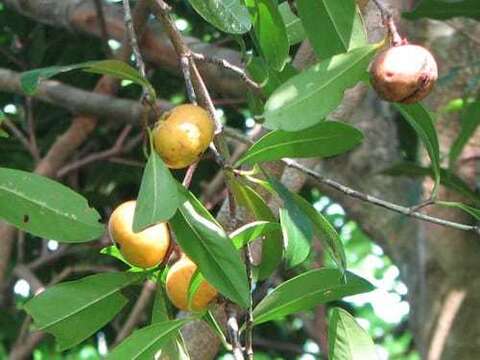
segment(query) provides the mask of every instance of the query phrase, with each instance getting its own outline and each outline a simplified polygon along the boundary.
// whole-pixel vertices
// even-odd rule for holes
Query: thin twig
[[[237,316],[235,305],[231,304],[227,304],[226,308],[227,316],[227,329],[230,340],[232,347],[232,352],[235,360],[244,360],[243,352],[242,351],[242,347],[239,338],[239,329],[236,314]]]
[[[113,56],[112,51],[108,43],[109,39],[109,36],[103,8],[102,0],[94,0],[94,2],[96,9],[99,21],[100,26],[101,38],[103,43],[104,51],[108,58],[112,58]]]
[[[247,85],[254,90],[258,90],[261,89],[261,86],[249,77],[245,71],[241,68],[237,66],[232,64],[225,59],[210,57],[203,54],[192,52],[192,58],[201,62],[210,63],[219,66],[228,70],[235,74]]]
[[[394,21],[392,12],[379,0],[373,0],[373,1],[379,10],[381,14],[382,19],[389,32],[393,46],[397,46],[403,44],[404,42],[399,34]]]
[[[33,149],[29,140],[25,135],[10,119],[6,118],[3,122],[3,123],[8,130],[17,138],[25,149],[31,154],[32,158],[37,159],[36,156],[34,149]]]
[[[325,185],[343,193],[348,196],[379,206],[398,213],[424,221],[447,227],[454,228],[460,230],[474,232],[480,235],[480,227],[476,226],[463,224],[435,217],[416,211],[412,212],[410,207],[401,206],[358,191],[336,181],[328,178],[304,166],[292,159],[285,158],[281,161],[287,166],[297,170],[309,176],[321,184]],[[252,140],[237,131],[230,128],[225,128],[225,134],[239,141],[252,144]]]
[[[182,71],[185,81],[187,93],[189,100],[192,104],[197,104],[197,99],[191,76],[191,63],[190,59],[186,56],[182,56],[180,60]]]
[[[198,161],[189,166],[187,170],[184,178],[182,184],[184,187],[188,189],[189,188],[192,181],[193,176],[198,166]]]
[[[123,0],[124,15],[124,19],[126,27],[126,31],[129,41],[132,50],[134,54],[136,63],[142,77],[146,78],[146,73],[145,64],[139,48],[138,42],[133,22],[132,15],[130,7],[129,0]]]
[[[98,161],[107,159],[125,152],[128,151],[128,146],[124,146],[126,139],[133,127],[132,125],[126,125],[117,139],[114,145],[110,149],[103,151],[91,154],[70,164],[63,167],[57,172],[57,176],[61,178],[75,170],[90,164]],[[131,145],[135,146],[142,141],[142,137],[140,133],[140,136],[135,137],[131,143]]]
[[[33,109],[34,105],[33,99],[30,97],[26,97],[26,112],[28,133],[30,146],[32,155],[37,162],[40,160],[40,154],[36,138],[35,127],[35,121]]]
[[[246,321],[245,326],[245,346],[247,358],[249,360],[254,360],[253,341],[253,294],[252,296],[253,288],[253,283],[254,283],[252,271],[252,262],[253,262],[251,249],[248,243],[244,251],[246,270],[249,286],[249,299],[250,303],[248,308]]]

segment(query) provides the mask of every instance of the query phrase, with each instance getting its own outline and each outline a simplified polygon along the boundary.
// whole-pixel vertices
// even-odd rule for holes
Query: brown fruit
[[[176,107],[167,114],[164,120],[159,120],[153,132],[154,146],[157,152],[168,167],[176,169],[187,167],[198,160],[202,154],[208,147],[212,140],[214,135],[214,124],[208,113],[202,108],[198,106],[190,104],[184,104]]]
[[[421,46],[413,45],[400,45],[388,49],[382,52],[377,56],[372,65],[370,71],[372,85],[380,97],[388,101],[409,104],[417,102],[426,97],[431,91],[438,77],[438,71],[436,61],[430,52]]]
[[[186,311],[201,311],[207,308],[208,304],[216,298],[217,294],[217,290],[204,280],[200,284],[191,302],[191,308],[188,307],[188,291],[192,277],[198,266],[190,260],[187,256],[183,255],[170,269],[167,275],[166,282],[166,293],[170,300],[178,309]]]
[[[128,201],[118,206],[113,212],[109,220],[108,227],[111,238],[119,247],[121,253],[126,260],[133,265],[143,268],[149,268],[160,264],[163,260],[167,252],[170,245],[170,234],[166,223],[160,223],[152,226],[138,233],[133,232],[132,227],[136,201]]]

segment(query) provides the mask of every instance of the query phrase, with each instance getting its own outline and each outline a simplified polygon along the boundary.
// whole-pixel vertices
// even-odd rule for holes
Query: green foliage
[[[170,222],[178,243],[182,249],[197,266],[206,280],[227,297],[241,306],[247,308],[249,303],[249,293],[245,267],[237,251],[226,233],[211,219],[203,216],[208,212],[191,194],[187,194],[187,200],[181,206]]]
[[[378,356],[375,351],[375,347],[369,335],[356,323],[354,318],[347,312],[340,308],[333,308],[329,321],[329,359],[336,360],[353,360],[376,359]]]
[[[104,228],[99,222],[99,214],[89,206],[86,199],[69,188],[57,182],[35,174],[14,169],[0,168],[0,217],[11,224],[34,235],[63,242],[77,243],[90,241],[99,237],[103,234]]]
[[[309,39],[317,55],[321,59],[328,58],[367,44],[366,35],[360,15],[354,0],[322,0],[313,2],[309,0],[297,0],[296,2],[299,14]]]
[[[182,201],[181,195],[179,194],[177,184],[170,171],[156,152],[152,151],[146,165],[137,200],[133,225],[133,231],[137,232],[149,226],[157,223],[166,221],[174,215]]]
[[[242,183],[235,179],[231,179],[229,183],[231,187],[235,200],[239,205],[251,212],[256,220],[261,220],[271,222],[276,222],[275,216],[260,195],[253,189],[249,186]],[[263,280],[269,277],[275,270],[281,262],[283,250],[282,232],[278,230],[265,235],[262,245],[262,262],[257,268],[257,276],[258,280]]]
[[[419,103],[410,105],[395,104],[396,107],[400,112],[405,120],[413,127],[426,148],[430,158],[435,182],[435,186],[433,191],[434,195],[438,189],[438,185],[440,182],[440,153],[437,133],[434,125],[434,121],[430,113],[426,110],[424,106]]]
[[[25,304],[24,308],[33,318],[36,329],[47,331],[55,336],[60,351],[70,348],[80,343],[109,322],[126,304],[127,300],[119,291],[124,288],[138,282],[145,277],[145,273],[106,273],[90,276],[80,280],[63,283],[48,289]]]
[[[352,50],[346,53],[334,56],[315,65],[292,78],[279,87],[267,101],[265,107],[265,127],[272,129],[278,129],[288,131],[298,131],[312,126],[323,120],[325,116],[333,110],[340,104],[345,90],[353,86],[364,78],[368,65],[378,49],[378,45],[370,45]]]
[[[254,221],[256,222],[249,223],[237,229],[229,235],[234,245],[238,250],[255,240],[261,238],[265,239],[267,235],[272,233],[277,232],[281,229],[279,224],[275,222],[261,221]]]
[[[288,41],[290,45],[294,45],[304,40],[306,36],[305,31],[303,25],[301,21],[291,10],[288,2],[283,2],[277,7],[284,22],[287,34]]]
[[[126,339],[111,352],[107,358],[112,360],[117,359],[148,360],[153,359],[158,352],[177,334],[180,328],[191,320],[189,317],[185,319],[165,321],[153,324],[136,331]]]
[[[423,18],[429,18],[441,20],[449,19],[455,17],[469,17],[475,19],[480,19],[480,8],[477,0],[457,0],[453,1],[447,0],[423,0],[412,12],[402,14],[406,19],[413,20]]]
[[[246,3],[252,16],[256,39],[257,40],[267,63],[276,71],[282,71],[288,60],[289,56],[289,45],[287,31],[275,0],[245,0]]]
[[[208,22],[222,31],[233,34],[242,34],[248,32],[251,27],[251,20],[247,9],[240,0],[189,0],[190,3],[195,10]]]
[[[451,146],[449,154],[449,164],[450,168],[453,168],[464,147],[472,136],[480,123],[480,101],[476,101],[466,105],[466,107],[461,116],[461,129],[460,133],[452,146]]]
[[[260,162],[279,160],[286,157],[298,158],[319,157],[328,157],[340,154],[350,150],[362,142],[363,136],[361,132],[350,125],[332,121],[324,121],[310,128],[295,132],[290,132],[279,130],[270,132],[257,141],[237,162],[237,166],[243,164],[252,164]]]
[[[104,60],[100,61],[91,61],[79,64],[64,66],[55,66],[28,71],[21,74],[20,80],[23,91],[28,95],[34,95],[37,91],[40,81],[43,80],[48,79],[61,73],[81,69],[88,72],[108,75],[117,78],[131,81],[140,85],[146,89],[151,99],[155,99],[156,95],[155,90],[148,80],[142,77],[138,71],[122,61],[114,60]]]
[[[259,324],[276,319],[282,318],[287,315],[310,309],[316,305],[339,299],[343,297],[366,292],[373,290],[373,286],[365,280],[347,271],[344,276],[339,270],[323,268],[307,271],[283,283],[277,287],[262,300],[255,308],[253,313],[254,317],[254,323]]]

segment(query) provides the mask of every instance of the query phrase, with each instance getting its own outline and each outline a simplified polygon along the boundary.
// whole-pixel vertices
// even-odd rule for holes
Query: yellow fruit
[[[184,255],[172,266],[167,275],[166,282],[166,293],[170,300],[178,309],[186,311],[201,311],[205,309],[211,301],[215,299],[217,295],[217,290],[204,280],[201,282],[191,302],[191,308],[188,307],[188,291],[192,277],[197,268],[196,264],[192,262],[189,258]]]
[[[208,113],[202,108],[198,106],[190,104],[184,104],[176,107],[168,113],[165,119],[158,121],[153,131],[154,146],[157,152],[168,167],[176,169],[187,167],[198,160],[202,154],[208,147],[212,140],[214,135],[214,124]]]
[[[118,206],[113,212],[109,220],[108,226],[110,235],[119,248],[121,253],[126,260],[133,265],[143,268],[147,268],[155,266],[162,262],[167,252],[170,245],[170,234],[166,223],[160,223],[152,226],[138,233],[133,232],[132,227],[136,201],[128,201]]]

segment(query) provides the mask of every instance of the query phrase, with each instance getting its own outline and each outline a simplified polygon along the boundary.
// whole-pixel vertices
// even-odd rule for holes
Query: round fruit
[[[167,274],[166,283],[166,293],[170,300],[178,309],[186,311],[201,311],[205,309],[212,300],[214,300],[217,295],[217,291],[207,281],[202,280],[192,299],[190,309],[188,305],[188,291],[192,277],[198,266],[190,260],[187,256],[183,255],[171,268]]]
[[[165,119],[158,121],[156,126],[153,132],[154,146],[157,152],[168,167],[176,169],[187,167],[199,159],[202,153],[207,149],[213,138],[214,134],[214,124],[208,113],[202,108],[198,106],[190,104],[184,104],[176,107],[166,115]]]
[[[417,102],[426,97],[431,91],[438,77],[438,71],[436,61],[430,52],[421,46],[413,45],[400,45],[388,49],[379,54],[374,61],[370,70],[372,85],[380,97],[388,101],[409,104]]]
[[[167,252],[170,245],[170,234],[166,223],[160,223],[152,226],[138,233],[133,232],[132,227],[136,203],[136,201],[128,201],[118,206],[113,212],[109,220],[108,226],[110,235],[113,240],[118,246],[121,253],[126,260],[133,265],[143,268],[147,268],[155,266],[162,262]]]

